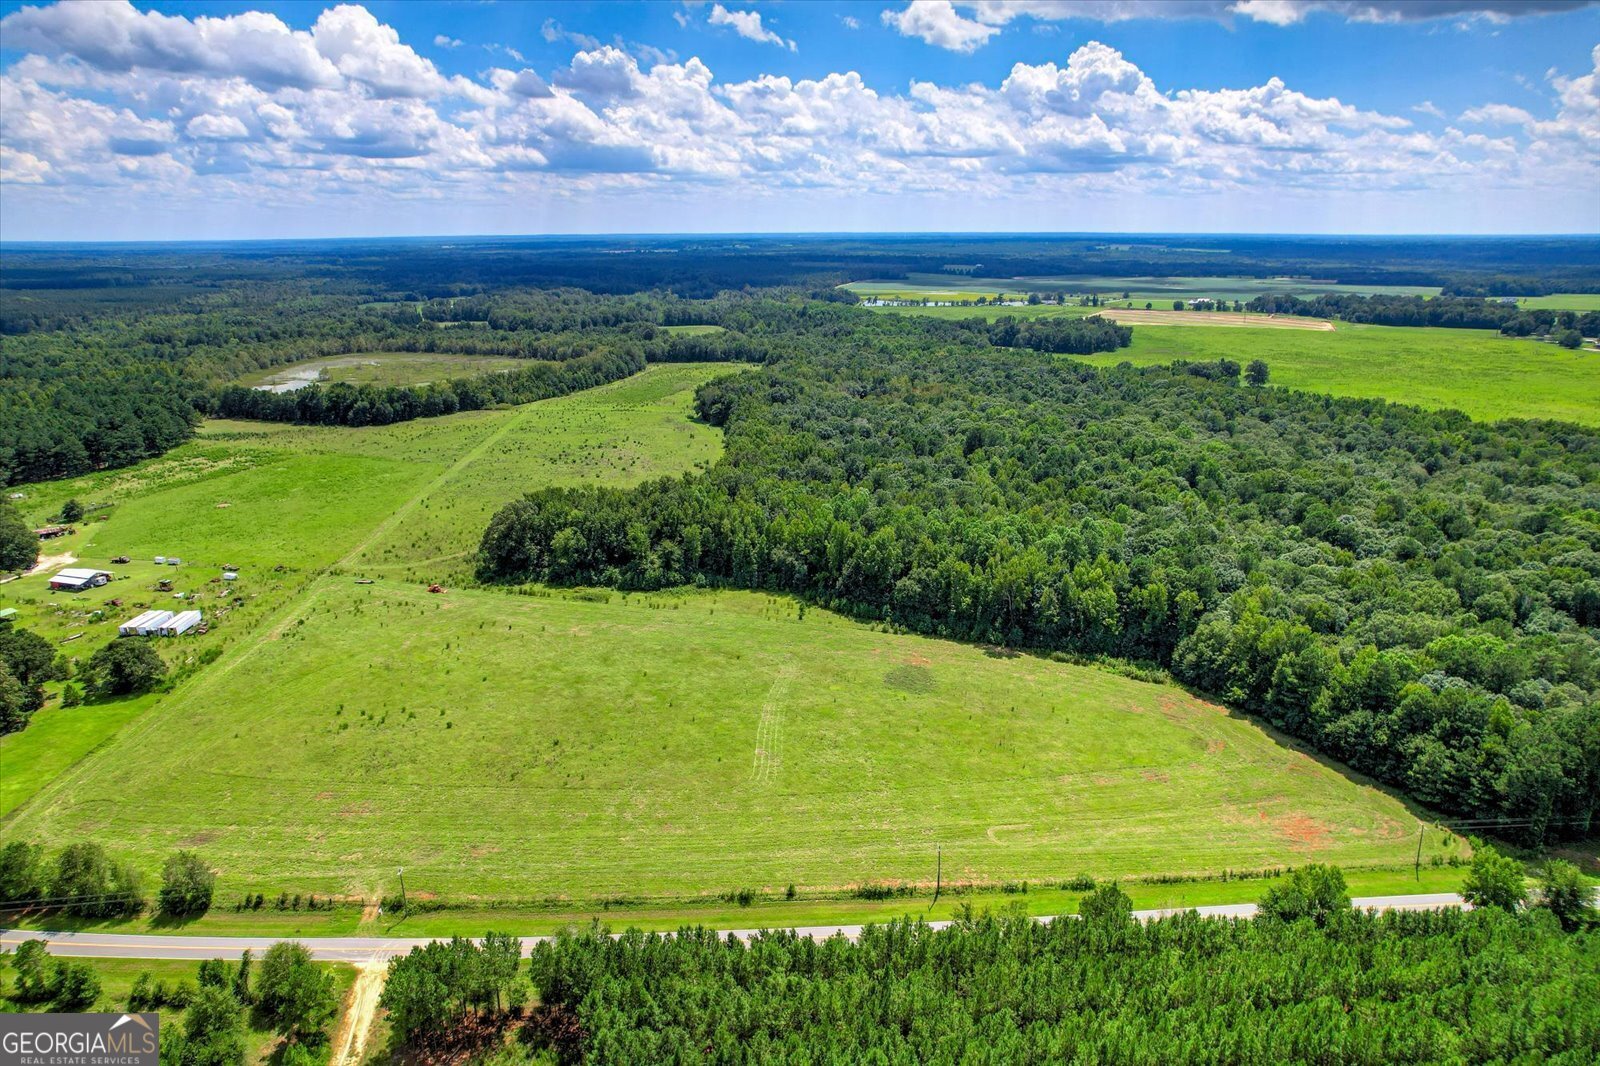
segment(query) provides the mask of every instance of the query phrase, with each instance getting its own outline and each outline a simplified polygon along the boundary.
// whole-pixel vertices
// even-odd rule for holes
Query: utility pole
[[[406,893],[403,875],[403,867],[398,870],[399,875],[402,901],[401,909],[403,914],[408,914],[406,898]]]
[[[1416,854],[1415,865],[1415,876],[1416,880],[1420,881],[1420,859],[1422,851],[1426,825],[1419,822],[1419,836]]]
[[[937,902],[942,888],[942,846],[936,850],[936,888],[934,902]]]

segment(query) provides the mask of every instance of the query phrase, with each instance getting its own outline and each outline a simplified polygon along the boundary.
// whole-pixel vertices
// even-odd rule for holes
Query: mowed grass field
[[[1136,682],[1102,671],[877,630],[756,594],[710,593],[640,596],[460,590],[433,596],[414,583],[355,584],[347,574],[320,577],[280,622],[205,671],[9,817],[6,837],[103,840],[152,870],[175,847],[196,847],[223,871],[222,898],[249,890],[369,894],[394,888],[394,870],[404,867],[408,890],[456,900],[689,897],[741,889],[827,888],[885,880],[932,881],[935,848],[944,848],[944,879],[986,881],[1249,869],[1318,860],[1370,866],[1410,863],[1418,824],[1401,803],[1276,740],[1252,723],[1172,687]]]
[[[1132,347],[1080,358],[1100,366],[1127,361],[1139,365],[1165,364],[1178,359],[1199,361],[1227,358],[1243,364],[1258,358],[1269,364],[1271,384],[1340,396],[1380,398],[1430,408],[1453,408],[1479,419],[1546,418],[1600,426],[1600,356],[1533,341],[1507,338],[1491,331],[1350,325],[1340,322],[1332,332],[1189,326],[1134,327]]]

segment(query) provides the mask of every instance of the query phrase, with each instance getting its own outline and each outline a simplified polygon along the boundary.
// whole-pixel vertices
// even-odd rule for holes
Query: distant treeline
[[[769,356],[771,339],[807,321],[807,309],[850,300],[820,301],[803,289],[777,289],[760,299],[731,293],[710,301],[687,301],[662,293],[607,297],[569,289],[524,291],[419,303],[367,303],[355,297],[312,297],[287,289],[211,297],[214,307],[186,312],[108,317],[60,331],[31,333],[5,339],[5,377],[0,382],[0,483],[36,481],[135,463],[181,444],[204,415],[352,426],[373,425],[543,399],[614,380],[652,362],[715,361],[764,362]],[[279,395],[231,383],[245,374],[310,359],[384,351],[496,356],[529,360],[530,366],[505,373],[466,375],[426,386],[315,385]],[[975,322],[964,327],[994,343],[1079,354],[1126,345],[1130,331],[1104,322],[1063,320],[1024,324]],[[718,331],[679,334],[663,328],[678,325],[720,325]]]
[[[1381,295],[1329,294],[1308,299],[1287,295],[1263,295],[1252,299],[1246,307],[1254,312],[1334,319],[1355,323],[1394,326],[1494,329],[1515,336],[1543,335],[1559,330],[1576,330],[1585,337],[1600,336],[1600,312],[1579,312],[1544,309],[1524,310],[1513,304],[1473,297],[1434,297]]]
[[[0,279],[0,333],[83,321],[97,304],[129,311],[190,302],[214,292],[292,282],[322,295],[365,293],[369,298],[410,301],[469,296],[519,287],[572,288],[620,294],[670,290],[684,298],[707,299],[725,291],[794,286],[821,290],[846,281],[944,272],[958,264],[962,274],[993,277],[1245,276],[1321,279],[1353,284],[1438,285],[1448,294],[1503,296],[1600,291],[1600,242],[1584,237],[1469,238],[1155,235],[1073,236],[1027,235],[935,235],[568,238],[499,238],[249,242],[181,247],[124,245],[113,248],[7,247]]]
[[[485,580],[596,584],[642,589],[700,583],[787,592],[857,616],[957,639],[1159,662],[1187,681],[1446,811],[1502,818],[1528,836],[1582,831],[1600,804],[1600,492],[1600,432],[1562,424],[1470,422],[1463,415],[1239,385],[1237,363],[1106,370],[985,346],[966,325],[813,307],[765,369],[708,382],[696,394],[700,416],[725,429],[725,455],[708,473],[623,489],[551,488],[532,493],[497,513],[482,539],[480,574]]]

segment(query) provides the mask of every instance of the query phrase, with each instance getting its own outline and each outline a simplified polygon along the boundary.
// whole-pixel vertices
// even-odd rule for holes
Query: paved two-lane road
[[[52,953],[60,956],[143,959],[180,959],[236,958],[248,949],[258,957],[279,940],[299,940],[319,961],[366,962],[402,955],[437,938],[323,937],[304,938],[118,934],[99,932],[41,932],[7,929],[0,930],[0,949],[12,951],[25,940],[44,939]],[[1454,892],[1353,898],[1352,906],[1372,910],[1426,909],[1465,906],[1463,899]],[[1136,911],[1136,918],[1147,920],[1192,910],[1202,915],[1222,917],[1252,917],[1258,908],[1253,903]],[[820,940],[839,935],[855,940],[862,933],[863,925],[793,927],[795,934]],[[537,943],[553,939],[546,935],[521,938],[525,954]],[[746,939],[756,935],[757,929],[726,930],[724,934]],[[949,920],[927,923],[934,929],[950,926]]]

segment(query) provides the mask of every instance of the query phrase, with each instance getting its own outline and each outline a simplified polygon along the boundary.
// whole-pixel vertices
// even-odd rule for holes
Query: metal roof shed
[[[78,591],[105,585],[110,578],[110,573],[102,570],[81,568],[68,568],[60,571],[49,579],[49,588]]]

